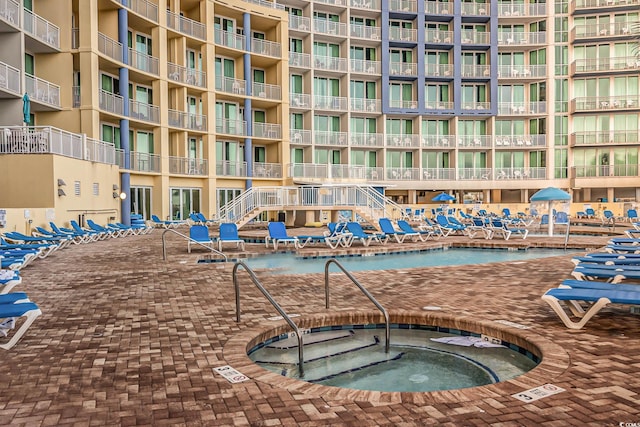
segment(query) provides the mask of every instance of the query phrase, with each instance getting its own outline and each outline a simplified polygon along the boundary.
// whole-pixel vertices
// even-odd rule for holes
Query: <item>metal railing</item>
[[[167,65],[167,73],[168,79],[175,81],[200,87],[205,87],[206,83],[206,72],[168,62]]]
[[[60,108],[60,87],[57,85],[40,78],[30,75],[25,73],[25,90],[29,95],[32,101],[36,101]]]
[[[244,44],[245,36],[243,35],[236,34],[232,32],[219,29],[214,29],[214,37],[215,43],[221,45],[233,48],[239,50],[244,50]]]
[[[168,122],[169,126],[199,131],[206,131],[207,125],[206,127],[207,121],[206,115],[202,115],[198,114],[185,112],[177,110],[169,109],[168,112]]]
[[[252,282],[269,302],[278,312],[282,317],[295,332],[298,343],[298,353],[300,377],[304,377],[303,341],[301,331],[293,320],[287,314],[273,298],[269,292],[264,287],[253,271],[242,261],[235,262],[233,269],[233,282],[235,291],[236,305],[236,322],[240,322],[241,315],[240,298],[240,290],[237,278],[237,272],[239,267],[242,267],[248,274]]]
[[[242,120],[231,119],[225,118],[216,118],[216,132],[234,135],[240,135],[247,136],[247,122]]]
[[[153,123],[159,123],[160,116],[159,107],[155,105],[129,99],[129,116],[130,118]]]
[[[128,57],[129,65],[134,68],[138,70],[150,73],[155,75],[159,75],[159,62],[158,58],[152,56],[142,52],[137,51],[129,47],[128,52]]]
[[[115,40],[100,32],[98,32],[98,51],[103,54],[110,58],[123,63],[122,50],[122,44]]]
[[[277,100],[281,99],[281,87],[278,85],[254,82],[252,86],[252,95],[257,97],[269,99]]]
[[[102,90],[100,90],[99,95],[99,107],[101,110],[120,115],[124,115],[124,99],[122,96],[115,94]]]
[[[381,62],[379,61],[362,60],[356,59],[350,59],[349,61],[350,67],[350,71],[353,72],[371,74],[381,74]]]
[[[16,94],[21,94],[20,85],[20,71],[16,68],[6,63],[0,62],[0,88],[5,89],[12,92]]]
[[[385,352],[389,353],[390,341],[390,324],[388,312],[354,276],[344,268],[342,264],[334,258],[329,260],[325,264],[325,308],[330,309],[329,274],[329,268],[331,264],[335,264],[360,290],[382,313],[385,321]]]
[[[129,8],[136,13],[158,24],[158,6],[155,4],[147,0],[119,0],[122,5]]]
[[[14,0],[0,0],[0,19],[15,25],[19,25],[19,15],[20,5]]]
[[[205,25],[197,21],[188,18],[167,10],[167,26],[174,30],[201,40],[206,40],[206,29]]]
[[[60,49],[60,31],[59,27],[27,9],[23,9],[23,29],[28,33],[45,43],[58,49]]]
[[[252,132],[253,130],[253,136],[257,138],[262,138],[281,139],[281,124],[269,123],[254,122]]]
[[[311,55],[307,53],[289,52],[289,59],[290,67],[296,67],[311,68]]]
[[[194,175],[206,176],[208,173],[207,160],[199,158],[186,158],[184,157],[168,156],[169,164],[169,173],[173,174]]]
[[[253,53],[255,53],[277,58],[281,58],[281,43],[273,41],[253,38],[251,40],[251,49]]]

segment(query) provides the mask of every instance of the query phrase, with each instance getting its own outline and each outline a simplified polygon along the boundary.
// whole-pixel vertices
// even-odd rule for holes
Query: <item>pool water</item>
[[[432,341],[431,338],[454,337],[462,338],[461,335],[433,330],[393,328],[391,332],[391,345],[389,353],[385,353],[384,344],[377,336],[384,336],[384,329],[345,329],[338,331],[317,332],[312,334],[317,336],[313,341],[305,334],[304,357],[304,378],[299,378],[297,340],[293,337],[267,343],[252,350],[249,354],[250,358],[264,368],[288,377],[298,378],[305,381],[323,385],[363,390],[421,392],[456,389],[486,385],[514,378],[534,368],[539,363],[536,356],[508,343],[502,343],[501,347],[487,348],[455,345]]]
[[[565,250],[557,249],[498,250],[488,249],[453,248],[445,250],[440,249],[392,254],[342,256],[336,258],[348,271],[401,269],[421,267],[472,264],[480,264],[492,262],[517,261],[568,254]],[[292,253],[276,253],[243,260],[251,269],[269,269],[271,274],[299,274],[324,272],[325,263],[332,257],[300,257]],[[337,267],[333,266],[331,271],[338,271]]]

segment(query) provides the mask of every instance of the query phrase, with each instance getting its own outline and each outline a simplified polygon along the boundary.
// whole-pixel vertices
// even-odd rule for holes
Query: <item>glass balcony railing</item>
[[[571,100],[571,108],[572,112],[581,111],[601,111],[638,109],[640,105],[640,95],[629,94],[629,95],[620,96],[586,97],[578,97]]]
[[[516,18],[525,17],[546,16],[546,3],[520,3],[514,2],[510,3],[506,2],[500,2],[498,5],[498,14],[500,18],[505,18],[514,17]]]
[[[640,70],[640,57],[630,56],[632,57],[620,57],[588,59],[577,59],[572,63],[570,72],[573,74],[580,73],[622,71],[632,71],[636,72]]]
[[[547,73],[546,69],[546,65],[498,65],[498,77],[503,78],[545,78]]]
[[[503,33],[498,33],[498,46],[521,45],[538,45],[546,43],[546,32],[532,32],[512,33]]]
[[[620,131],[595,131],[575,132],[570,135],[570,145],[601,145],[634,144],[638,144],[640,141],[640,133],[636,130]]]

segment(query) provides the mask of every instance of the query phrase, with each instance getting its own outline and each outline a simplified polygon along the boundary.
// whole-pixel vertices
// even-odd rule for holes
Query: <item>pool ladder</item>
[[[264,287],[251,268],[241,261],[237,261],[234,265],[232,274],[236,301],[236,322],[240,322],[241,313],[240,302],[240,292],[237,277],[237,271],[241,267],[246,271],[253,283],[280,315],[294,331],[296,335],[298,343],[298,353],[300,378],[304,377],[304,367],[303,344],[302,334],[296,323],[290,317],[274,299],[271,295]],[[385,352],[389,353],[390,339],[390,324],[388,312],[382,306],[364,287],[360,282],[343,267],[335,258],[328,260],[325,264],[325,305],[326,309],[330,309],[329,276],[329,268],[331,264],[335,264],[362,292],[382,313],[385,321]]]

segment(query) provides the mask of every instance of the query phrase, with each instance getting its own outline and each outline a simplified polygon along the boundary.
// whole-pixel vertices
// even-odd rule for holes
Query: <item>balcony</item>
[[[640,107],[640,95],[630,95],[623,96],[595,97],[578,97],[571,100],[570,106],[571,112],[605,111],[614,110],[622,111],[629,110],[638,110]]]
[[[613,8],[628,8],[633,9],[635,6],[636,10],[639,4],[640,6],[640,0],[575,0],[571,2],[571,13],[578,11],[587,11],[591,9],[597,9],[604,8],[608,9]]]
[[[294,108],[311,109],[311,102],[310,104],[311,97],[309,94],[295,93],[290,93],[290,108]]]
[[[312,145],[312,135],[310,130],[298,129],[290,129],[290,143],[300,145]]]
[[[546,147],[547,143],[546,135],[497,135],[494,140],[496,148],[505,148],[509,149],[518,148],[542,148]]]
[[[177,110],[169,109],[168,112],[168,122],[169,126],[196,131],[206,131],[207,126],[206,125],[207,120],[206,115],[202,115],[191,113],[189,113]]]
[[[206,26],[200,22],[184,17],[167,9],[167,27],[179,33],[202,40],[206,40]]]
[[[420,148],[420,139],[419,135],[413,134],[386,134],[386,146],[392,148],[396,147],[409,148]]]
[[[47,107],[53,107],[56,109],[61,109],[60,98],[60,87],[57,85],[40,78],[30,75],[25,73],[25,89],[29,96],[32,102],[43,104],[45,110],[51,110]],[[37,112],[37,107],[33,106],[32,109]]]
[[[603,73],[631,71],[636,72],[640,71],[640,58],[631,56],[633,57],[619,57],[609,58],[587,59],[580,59],[573,62],[572,61],[570,70],[571,74],[584,73],[594,73],[601,72]]]
[[[282,137],[281,124],[266,123],[254,122],[252,127],[253,133],[253,137],[257,138],[276,139],[281,139]]]
[[[455,107],[454,106],[453,102],[448,101],[434,100],[430,99],[426,99],[425,102],[425,109],[430,110],[451,110]]]
[[[339,36],[346,37],[347,35],[347,24],[339,22],[334,22],[322,19],[313,19],[313,27],[314,33],[318,34],[322,34]]]
[[[350,67],[350,71],[353,73],[357,73],[377,75],[381,74],[381,63],[378,61],[363,60],[355,59],[349,59]]]
[[[311,68],[311,58],[310,54],[293,52],[289,52],[289,64],[291,68]]]
[[[534,17],[541,17],[546,15],[546,3],[510,3],[500,2],[498,5],[498,14],[500,18],[511,18]]]
[[[457,178],[460,180],[487,180],[491,179],[492,175],[492,168],[457,168]]]
[[[347,110],[347,97],[329,96],[325,96],[315,95],[313,98],[314,103],[314,107],[317,109],[345,111]]]
[[[416,100],[404,100],[390,99],[389,102],[389,106],[390,108],[411,109],[417,109],[418,107],[418,101]]]
[[[350,101],[351,112],[357,112],[380,113],[381,111],[381,101],[377,99],[352,98],[351,98]]]
[[[482,31],[464,31],[461,36],[461,44],[475,44],[488,45],[490,42],[490,32]]]
[[[587,146],[610,145],[617,145],[638,144],[640,141],[640,133],[636,130],[623,131],[602,131],[580,132],[575,132],[570,135],[570,146]]]
[[[417,42],[417,30],[415,29],[400,28],[394,27],[389,28],[389,41],[405,42],[409,42],[413,43]]]
[[[452,44],[453,38],[453,31],[440,30],[432,29],[425,29],[425,40],[427,43],[440,44]]]
[[[403,181],[412,180],[420,180],[420,168],[401,168],[389,167],[385,169],[385,176],[387,180],[405,180]]]
[[[533,179],[546,179],[546,168],[542,167],[533,167],[529,168],[523,167],[516,167],[514,168],[496,168],[493,172],[493,179],[498,180],[510,180]]]
[[[239,177],[247,177],[247,162],[223,161],[216,161],[216,176]]]
[[[383,134],[375,133],[350,133],[350,145],[353,147],[384,147],[384,138]]]
[[[215,82],[215,86],[216,90],[228,93],[239,95],[246,95],[247,81],[243,80],[227,77],[216,76]]]
[[[104,55],[112,59],[121,63],[123,62],[122,49],[122,44],[119,42],[109,37],[102,33],[98,32],[98,51]]]
[[[315,69],[325,70],[330,71],[347,72],[348,64],[347,59],[338,57],[322,56],[314,56],[315,65]]]
[[[206,86],[206,73],[202,71],[182,66],[168,62],[167,67],[168,79],[179,82],[185,84],[196,86],[203,88]]]
[[[492,136],[488,135],[474,135],[472,136],[458,136],[458,148],[492,148]]]
[[[589,178],[612,177],[638,177],[638,164],[617,164],[615,165],[598,165],[578,166],[574,166],[572,170],[574,178]]]
[[[253,83],[252,88],[252,95],[261,98],[273,100],[281,100],[282,97],[281,92],[281,88],[279,85],[275,85],[262,83]]]
[[[265,0],[244,0],[244,1],[255,4],[260,5],[264,7],[278,9],[283,11],[285,7],[281,4],[277,3],[273,1]]]
[[[238,50],[244,50],[245,35],[236,34],[232,32],[215,29],[214,31],[215,43],[219,45],[224,46]]]
[[[547,73],[547,65],[498,65],[498,77],[504,79],[532,79],[545,78]]]
[[[576,25],[571,31],[571,41],[578,41],[604,37],[611,38],[621,38],[621,37],[633,39],[634,35],[634,27],[635,23],[629,22],[614,22],[612,23],[589,25]]]
[[[532,32],[512,33],[508,33],[505,32],[498,34],[498,46],[512,46],[516,47],[518,46],[539,45],[546,44],[546,32]]]
[[[254,53],[268,56],[276,58],[281,58],[281,44],[273,41],[253,38],[251,40],[251,51]]]
[[[401,62],[390,62],[389,70],[389,74],[393,76],[417,76],[418,72],[417,71],[417,63]]]
[[[489,110],[490,108],[490,102],[486,101],[463,101],[459,104],[463,110]]]
[[[132,119],[143,121],[151,123],[158,124],[160,119],[159,107],[154,105],[133,100],[129,100],[129,117]]]
[[[253,173],[253,177],[258,178],[282,178],[282,166],[278,163],[254,162],[252,166]]]
[[[469,2],[461,2],[461,14],[464,16],[488,16],[490,11],[490,4]]]
[[[216,118],[216,133],[234,135],[247,136],[247,122],[242,120],[229,119],[225,118]]]
[[[394,12],[417,13],[417,0],[389,0],[389,11]]]
[[[462,77],[467,78],[490,78],[490,65],[461,65],[461,71]]]
[[[521,102],[506,102],[498,103],[498,115],[519,115],[542,114],[546,114],[546,101],[529,102],[523,101]]]
[[[452,146],[455,139],[455,135],[423,135],[421,145],[424,148],[448,148]]]
[[[381,0],[350,0],[349,3],[352,8],[362,9],[369,10],[377,10],[377,11],[381,10]]]
[[[428,77],[448,77],[453,78],[453,64],[433,64],[425,63],[425,75]]]
[[[369,40],[380,40],[381,36],[381,29],[380,27],[360,25],[361,24],[350,24],[351,37],[356,38],[361,38]]]
[[[132,152],[130,154],[130,161],[129,170],[138,172],[155,173],[161,173],[161,157],[156,154],[141,152]],[[123,169],[125,168],[124,159],[124,150],[118,150],[118,155],[122,158],[118,161],[118,165]]]
[[[24,31],[35,39],[53,49],[42,49],[33,43],[29,43],[25,38],[25,43],[28,49],[36,53],[49,51],[60,50],[60,31],[59,27],[51,23],[33,12],[23,8],[23,27]]]
[[[104,111],[115,114],[121,116],[124,114],[124,100],[122,96],[101,90],[99,93],[99,108]]]
[[[208,175],[207,159],[190,158],[169,156],[169,173],[173,174],[192,175],[197,175],[204,176]]]
[[[13,28],[13,31],[15,31],[15,27],[19,27],[20,23],[19,15],[20,7],[19,3],[14,0],[0,0],[0,21],[3,21],[9,24],[8,28]]]
[[[150,1],[144,0],[119,0],[122,5],[128,8],[137,14],[157,24],[158,22],[158,6]]]
[[[425,11],[427,15],[453,15],[454,11],[453,2],[445,2],[433,1],[429,0],[424,2],[425,4]]]
[[[437,180],[444,181],[446,180],[451,181],[456,179],[456,170],[452,168],[423,168],[421,176],[425,180]]]
[[[79,108],[81,105],[81,93],[80,86],[72,86],[72,104],[73,108]]]
[[[22,95],[21,86],[20,71],[16,68],[12,66],[2,62],[0,62],[0,90],[10,92],[18,96]]]
[[[152,74],[158,76],[159,74],[159,63],[158,58],[149,55],[135,50],[129,47],[128,51],[128,55],[129,65],[134,68],[138,70]]]
[[[348,134],[345,132],[323,131],[314,131],[314,142],[316,146],[320,145],[325,146],[341,146],[346,147],[348,144]]]
[[[311,22],[309,17],[298,16],[294,15],[289,15],[289,21],[288,28],[291,30],[296,31],[309,32],[311,29],[310,22]]]

